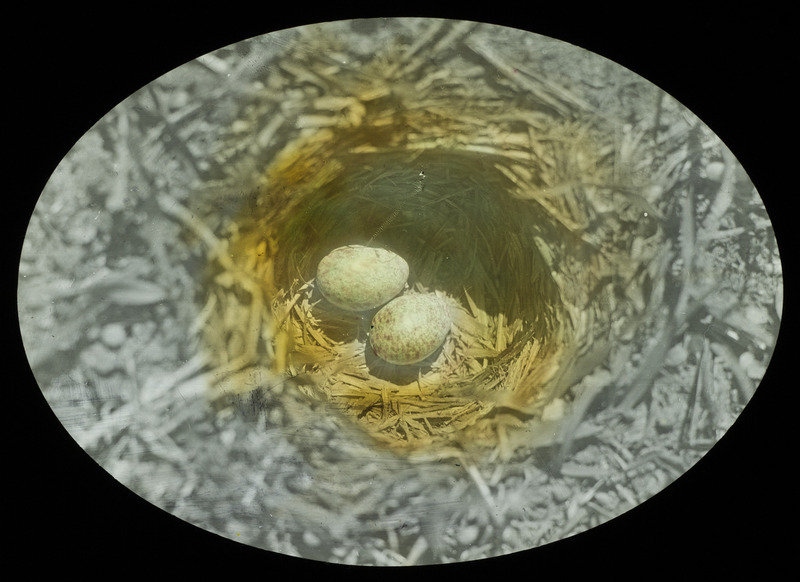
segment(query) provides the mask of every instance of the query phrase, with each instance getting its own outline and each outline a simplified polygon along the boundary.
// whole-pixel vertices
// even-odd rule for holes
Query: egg
[[[323,296],[332,304],[347,311],[366,311],[380,307],[399,294],[405,287],[409,273],[408,263],[397,254],[382,248],[357,245],[350,245],[334,249],[320,261],[317,271],[316,283]]]
[[[444,342],[451,328],[451,319],[445,302],[435,294],[409,294],[398,297],[389,302],[376,313],[371,322],[370,343],[373,350],[378,357],[389,363],[405,365],[420,362],[434,353]]]

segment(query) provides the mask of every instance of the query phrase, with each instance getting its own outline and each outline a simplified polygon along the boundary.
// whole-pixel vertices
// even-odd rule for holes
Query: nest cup
[[[290,381],[291,389],[330,414],[341,415],[375,439],[395,447],[416,449],[446,442],[496,447],[511,410],[515,427],[521,417],[536,420],[551,400],[563,397],[582,369],[579,362],[593,345],[592,358],[604,357],[612,320],[621,328],[634,319],[629,303],[617,300],[602,281],[634,270],[652,254],[633,262],[627,252],[631,222],[640,226],[642,209],[611,186],[612,162],[596,121],[580,123],[585,112],[571,105],[557,107],[513,84],[493,85],[488,64],[481,75],[451,45],[441,45],[441,57],[454,64],[446,91],[425,84],[436,58],[409,57],[405,67],[386,67],[381,55],[360,58],[357,65],[331,66],[323,49],[281,56],[283,70],[307,70],[323,79],[317,88],[276,72],[284,91],[295,96],[288,116],[249,167],[256,169],[251,190],[234,221],[230,251],[262,287],[265,306],[264,330],[247,355]],[[380,246],[401,255],[410,265],[409,292],[434,292],[447,301],[454,324],[444,347],[418,365],[389,365],[372,355],[367,338],[370,313],[347,313],[327,303],[313,284],[318,261],[334,248],[351,244]],[[277,114],[274,102],[256,99],[250,110],[250,123],[268,127]],[[612,205],[617,221],[593,225],[600,204]],[[338,43],[333,38],[316,38],[315,44]]]

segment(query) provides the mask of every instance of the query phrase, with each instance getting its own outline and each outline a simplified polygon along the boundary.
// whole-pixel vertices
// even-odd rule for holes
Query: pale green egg
[[[377,356],[389,363],[403,365],[417,363],[429,357],[442,346],[451,328],[451,319],[445,302],[434,293],[404,295],[392,300],[377,312],[373,318],[370,334],[370,342],[373,350]]]
[[[334,249],[320,261],[317,271],[316,283],[323,296],[332,304],[347,311],[367,311],[380,307],[399,294],[405,287],[409,273],[409,267],[406,261],[395,253],[382,248],[357,245],[350,245]]]

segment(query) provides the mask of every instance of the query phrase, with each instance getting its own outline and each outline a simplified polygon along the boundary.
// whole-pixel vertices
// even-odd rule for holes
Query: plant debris
[[[84,449],[123,484],[182,519],[257,547],[331,562],[392,565],[470,560],[536,547],[597,525],[644,501],[681,475],[719,439],[749,400],[768,362],[780,320],[781,266],[769,220],[752,184],[726,147],[698,120],[653,85],[599,57],[532,34],[495,36],[491,26],[409,18],[371,36],[341,22],[285,32],[280,43],[255,38],[196,60],[151,84],[115,108],[72,149],[50,180],[31,220],[20,264],[20,324],[33,371],[56,415]],[[315,265],[332,247],[377,242],[409,261],[411,288],[445,298],[455,326],[441,350],[416,367],[383,365],[370,354],[367,318],[329,306],[314,285]],[[59,255],[37,251],[55,242]]]

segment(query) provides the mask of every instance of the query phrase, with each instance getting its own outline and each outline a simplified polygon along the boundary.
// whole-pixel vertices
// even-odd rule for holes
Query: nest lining
[[[260,216],[246,214],[238,221],[236,241],[231,246],[233,256],[256,256],[250,270],[261,273],[271,299],[264,319],[270,323],[269,339],[275,373],[287,375],[299,392],[350,418],[381,442],[405,448],[420,448],[434,443],[496,438],[496,421],[491,412],[500,405],[532,413],[543,408],[550,396],[546,386],[557,370],[559,357],[574,330],[568,313],[570,293],[561,291],[571,266],[576,277],[580,263],[563,258],[569,246],[577,258],[585,245],[574,232],[552,221],[547,210],[537,200],[520,198],[515,192],[530,191],[476,153],[430,150],[415,151],[343,152],[335,139],[326,149],[330,156],[322,166],[329,170],[307,175],[298,183],[295,171],[286,176],[284,168],[296,169],[298,160],[308,155],[304,147],[319,147],[313,140],[270,172],[270,192],[293,192],[291,204],[264,204],[272,211]],[[348,314],[327,303],[312,283],[318,261],[333,248],[346,244],[371,244],[390,249],[409,261],[412,292],[435,292],[448,301],[454,326],[443,348],[416,366],[392,366],[373,356],[366,332],[371,314]]]

